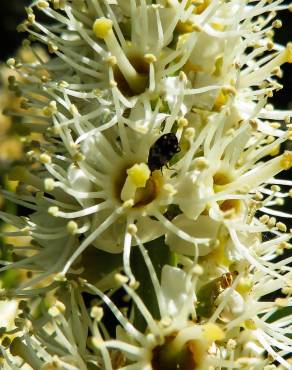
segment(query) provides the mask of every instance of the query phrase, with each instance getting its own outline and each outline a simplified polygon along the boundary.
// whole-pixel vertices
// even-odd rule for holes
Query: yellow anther
[[[195,133],[195,129],[192,127],[188,127],[185,131],[184,135],[187,140],[192,141],[194,139]]]
[[[94,308],[93,306],[90,312],[90,316],[94,319],[99,322],[102,318],[104,314],[104,311],[102,307],[99,307],[95,306]]]
[[[132,235],[135,235],[136,234],[138,230],[136,225],[134,224],[129,224],[127,228],[127,232]]]
[[[111,55],[107,58],[106,57],[106,62],[111,66],[113,67],[114,66],[117,64],[117,58],[115,56]]]
[[[52,162],[51,158],[48,154],[44,153],[43,152],[40,156],[40,159],[41,163],[46,164],[50,164]]]
[[[180,128],[187,127],[188,125],[188,120],[186,118],[182,117],[178,119],[178,125]]]
[[[288,299],[284,298],[276,298],[275,300],[275,304],[279,307],[284,307],[288,306]]]
[[[279,231],[285,232],[287,231],[287,227],[284,223],[280,222],[277,222],[276,224],[276,228],[277,227]]]
[[[48,208],[48,213],[53,216],[56,217],[57,217],[59,212],[59,208],[57,206],[53,206]]]
[[[60,9],[64,9],[65,5],[65,0],[52,0],[53,8],[56,10]]]
[[[270,39],[267,43],[267,48],[269,51],[273,50],[274,46],[274,44]]]
[[[44,181],[44,186],[45,190],[49,192],[54,190],[55,186],[55,182],[54,179],[50,178],[46,178]]]
[[[74,221],[72,220],[68,222],[67,227],[66,227],[69,234],[74,235],[78,232],[78,224]]]
[[[121,284],[126,284],[128,281],[129,280],[127,276],[126,278],[126,276],[119,273],[117,273],[117,275],[116,273],[114,277],[115,279],[115,280],[117,283],[123,285]]]
[[[128,209],[133,207],[134,205],[134,200],[132,199],[128,199],[128,200],[124,202],[122,206],[124,209]]]
[[[100,19],[96,19],[93,25],[93,31],[96,36],[97,37],[103,39],[108,35],[108,32],[112,30],[112,22],[110,19],[104,18],[98,18]]]
[[[35,21],[35,16],[32,12],[32,14],[28,14],[27,19],[30,24],[33,24]]]
[[[136,164],[131,167],[131,168],[127,170],[127,173],[132,182],[135,186],[140,188],[145,187],[147,181],[150,177],[151,172],[150,171],[149,167],[144,163],[139,163],[141,164]]]
[[[117,82],[115,80],[111,79],[109,82],[110,87],[112,88],[117,87]]]
[[[71,104],[69,109],[71,114],[74,116],[78,115],[79,113],[77,108],[75,104]]]
[[[268,226],[269,227],[271,228],[275,226],[276,222],[276,218],[275,217],[271,217],[271,219],[270,217],[267,224]]]
[[[75,162],[80,162],[85,160],[86,159],[85,155],[80,152],[76,152],[73,156],[74,157],[72,157]]]
[[[281,20],[277,20],[279,19],[275,20],[272,24],[273,27],[276,28],[281,28],[282,27],[282,23]]]
[[[259,221],[263,223],[264,224],[266,224],[269,220],[269,216],[266,214],[265,214],[259,218]]]
[[[49,52],[53,54],[54,53],[58,50],[58,46],[52,42],[50,41],[48,44],[48,48]]]
[[[39,1],[38,1],[36,5],[37,5],[38,9],[39,9],[41,10],[49,7],[49,3],[47,1],[41,0]]]
[[[66,311],[66,307],[65,306],[61,301],[57,301],[53,307],[49,308],[48,312],[50,316],[55,317],[59,315],[64,313]]]
[[[285,54],[286,60],[288,63],[292,63],[292,43],[288,43],[285,50]]]
[[[51,101],[48,106],[44,107],[42,111],[45,116],[50,117],[57,112],[57,106],[55,101]]]
[[[16,62],[17,61],[13,58],[9,58],[6,63],[7,63],[8,66],[11,67],[15,66]]]
[[[58,82],[58,86],[62,88],[68,88],[69,87],[69,83],[64,80]]]
[[[281,190],[280,186],[276,185],[272,185],[271,188],[272,191],[275,192],[280,192]]]
[[[285,170],[287,170],[291,168],[292,164],[292,152],[290,151],[286,151],[282,156],[281,163],[281,167]]]
[[[144,59],[147,63],[151,64],[149,63],[153,63],[157,61],[157,59],[155,55],[153,54],[146,54],[144,55]]]
[[[93,337],[89,338],[91,339],[90,341],[92,345],[94,348],[99,350],[104,347],[104,341],[101,339],[97,337]]]

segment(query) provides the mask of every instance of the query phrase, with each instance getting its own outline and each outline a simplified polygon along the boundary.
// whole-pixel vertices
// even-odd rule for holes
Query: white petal
[[[185,232],[191,236],[199,239],[202,241],[202,245],[199,245],[199,255],[202,256],[207,255],[213,249],[207,245],[211,240],[216,239],[218,232],[220,224],[207,216],[199,216],[197,220],[193,221],[188,219],[183,215],[179,215],[172,221],[174,225],[181,229]],[[193,255],[195,254],[195,248],[193,244],[179,238],[176,234],[168,232],[166,235],[166,243],[170,246],[171,250],[182,254]]]
[[[173,316],[179,313],[182,308],[187,301],[191,299],[186,287],[186,273],[180,269],[171,266],[165,265],[162,269],[161,282],[161,286],[166,303],[167,310],[169,315]]]
[[[203,197],[203,193],[205,192],[204,187],[205,189],[205,184],[195,184],[191,176],[192,175],[186,175],[179,185],[177,190],[177,194],[175,197],[175,201],[186,216],[191,219],[195,219],[202,213],[205,208],[205,203],[200,201]]]

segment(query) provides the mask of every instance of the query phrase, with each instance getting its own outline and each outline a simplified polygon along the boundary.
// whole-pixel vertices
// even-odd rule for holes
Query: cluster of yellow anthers
[[[0,212],[0,217],[16,231],[2,234],[4,238],[26,236],[26,244],[13,248],[6,243],[3,248],[8,258],[1,260],[3,275],[14,269],[27,271],[27,277],[16,286],[10,288],[3,284],[1,312],[11,311],[2,325],[0,350],[4,369],[59,369],[192,370],[237,369],[256,370],[291,369],[291,283],[290,230],[283,221],[291,216],[280,208],[291,195],[291,181],[277,178],[279,173],[292,167],[292,153],[286,150],[291,136],[290,111],[276,110],[267,100],[280,88],[281,64],[292,63],[292,45],[283,46],[273,42],[274,29],[282,26],[276,18],[277,11],[291,8],[281,1],[213,0],[38,0],[27,9],[27,18],[18,28],[29,35],[23,45],[35,54],[35,61],[27,62],[12,57],[7,64],[21,75],[21,80],[9,78],[10,87],[21,99],[21,113],[6,112],[19,115],[28,133],[39,133],[40,140],[31,142],[25,157],[9,172],[9,179],[19,183],[15,192],[2,191],[4,197],[20,206],[25,215]],[[32,44],[34,40],[46,46],[51,56],[48,61]]]

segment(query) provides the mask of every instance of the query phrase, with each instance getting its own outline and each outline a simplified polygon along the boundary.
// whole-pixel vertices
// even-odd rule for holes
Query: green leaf
[[[123,265],[123,261],[122,254],[115,254],[106,252],[98,249],[94,247],[89,247],[83,252],[82,257],[81,266],[83,267],[83,271],[80,276],[85,279],[91,284],[95,285],[108,275],[116,271],[117,272],[121,270]],[[117,284],[114,282],[113,286]]]
[[[285,307],[281,308],[271,315],[267,320],[268,323],[271,323],[280,319],[284,317],[288,316],[292,314],[292,306],[288,306],[290,307]]]

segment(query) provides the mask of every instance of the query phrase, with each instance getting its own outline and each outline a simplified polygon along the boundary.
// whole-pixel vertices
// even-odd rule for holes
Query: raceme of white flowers
[[[9,179],[17,182],[16,192],[2,190],[3,196],[20,207],[17,215],[1,210],[0,217],[13,231],[1,231],[2,238],[23,238],[21,246],[3,245],[0,271],[4,274],[12,271],[25,272],[18,285],[9,287],[2,283],[0,308],[1,312],[0,362],[3,369],[208,370],[223,369],[270,370],[291,368],[292,337],[291,258],[287,252],[291,233],[284,222],[292,216],[281,208],[291,196],[292,181],[281,179],[280,172],[291,169],[292,153],[286,150],[291,139],[290,111],[277,110],[267,100],[281,88],[281,64],[292,63],[292,44],[283,46],[273,42],[274,29],[281,28],[281,21],[276,19],[277,11],[291,8],[280,0],[247,1],[243,0],[38,0],[27,9],[27,19],[17,28],[28,35],[22,46],[34,54],[34,60],[30,63],[10,57],[7,64],[20,75],[9,79],[10,88],[21,101],[19,110],[6,110],[6,114],[20,120],[25,133],[22,139],[27,149],[24,158],[10,170]],[[41,44],[48,49],[49,57],[36,46]]]

